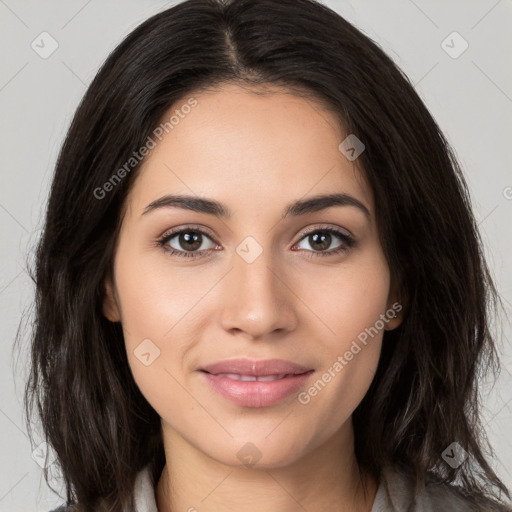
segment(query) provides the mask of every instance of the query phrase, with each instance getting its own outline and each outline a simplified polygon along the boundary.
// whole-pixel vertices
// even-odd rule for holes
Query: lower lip
[[[211,387],[223,396],[238,405],[249,407],[264,407],[276,404],[292,394],[298,392],[304,385],[314,370],[301,374],[295,375],[272,381],[241,381],[211,374],[204,371],[201,372],[205,377]]]

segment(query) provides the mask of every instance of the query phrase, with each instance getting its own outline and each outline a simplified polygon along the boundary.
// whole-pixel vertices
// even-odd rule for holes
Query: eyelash
[[[328,251],[315,251],[305,250],[309,253],[308,257],[324,257],[337,255],[347,251],[355,245],[356,241],[350,236],[340,231],[330,227],[320,228],[318,227],[305,232],[297,243],[299,243],[308,236],[315,233],[327,233],[332,234],[341,239],[342,243],[338,248]],[[166,246],[169,241],[177,235],[186,232],[198,233],[212,239],[209,234],[201,229],[193,227],[186,227],[166,234],[157,241],[158,246],[162,247],[165,252],[171,256],[175,256],[187,258],[196,258],[205,257],[203,253],[207,252],[210,256],[213,249],[198,251],[182,251]]]

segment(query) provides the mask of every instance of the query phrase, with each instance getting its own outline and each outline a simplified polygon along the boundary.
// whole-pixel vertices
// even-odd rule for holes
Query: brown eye
[[[330,256],[347,251],[356,244],[355,240],[350,236],[340,231],[330,228],[319,228],[309,232],[303,237],[299,243],[307,242],[311,249],[306,249],[313,256]],[[330,246],[338,239],[340,241],[333,247]]]
[[[190,231],[185,231],[187,232],[182,232],[177,235],[178,245],[185,250],[195,251],[201,247],[202,243],[202,234],[198,232]]]
[[[324,232],[318,232],[312,235],[308,235],[308,240],[311,246],[316,250],[322,251],[328,249],[332,241],[332,237],[330,233]]]
[[[198,229],[186,228],[175,231],[164,236],[158,243],[158,244],[164,248],[162,249],[172,255],[188,257],[200,257],[210,252],[216,245],[206,233]],[[209,240],[211,244],[209,247],[207,241]]]

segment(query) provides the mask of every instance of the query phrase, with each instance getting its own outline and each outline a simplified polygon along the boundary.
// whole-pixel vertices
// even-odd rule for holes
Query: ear
[[[385,330],[391,331],[395,329],[400,326],[403,320],[403,307],[400,301],[395,301],[390,304],[386,312],[386,317],[389,319],[385,326]]]
[[[388,300],[386,313],[385,313],[388,320],[384,329],[390,331],[395,329],[401,325],[404,317],[405,308],[405,304],[401,298],[402,294],[400,293],[399,288],[394,281],[391,288]]]
[[[120,310],[111,277],[109,275],[104,282],[104,294],[103,303],[102,307],[104,316],[112,322],[120,322],[121,319]]]

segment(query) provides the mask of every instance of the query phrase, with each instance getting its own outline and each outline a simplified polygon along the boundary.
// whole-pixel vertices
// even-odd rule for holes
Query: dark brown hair
[[[382,465],[404,466],[421,486],[428,471],[448,483],[457,483],[476,505],[488,498],[502,501],[501,492],[511,497],[485,458],[489,446],[480,424],[478,378],[499,367],[489,316],[498,310],[499,298],[486,265],[466,183],[451,148],[407,77],[375,43],[331,9],[311,0],[188,0],[151,17],[128,35],[110,55],[90,85],[73,118],[56,165],[43,231],[37,250],[33,277],[36,287],[34,328],[31,340],[31,368],[25,392],[25,411],[29,419],[35,402],[48,443],[55,452],[64,477],[68,502],[77,502],[81,511],[134,509],[131,494],[136,473],[148,464],[156,482],[165,463],[159,416],[142,395],[132,377],[127,360],[121,324],[109,322],[102,313],[103,282],[112,269],[113,252],[122,218],[124,201],[140,164],[99,199],[95,193],[146,141],[169,108],[187,96],[231,82],[251,87],[272,85],[315,98],[336,112],[349,133],[355,134],[366,146],[358,161],[373,192],[380,237],[394,283],[399,287],[405,320],[398,329],[385,333],[380,362],[372,385],[353,415],[358,465],[378,478]],[[457,470],[442,461],[442,452],[455,440],[471,455]]]

